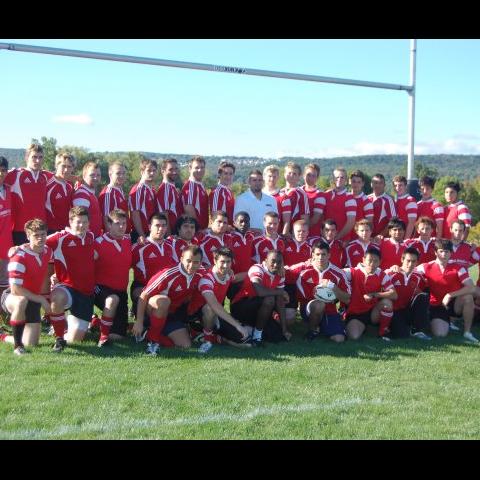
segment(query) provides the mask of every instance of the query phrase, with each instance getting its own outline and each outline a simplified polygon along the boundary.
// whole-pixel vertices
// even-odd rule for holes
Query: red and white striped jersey
[[[230,232],[231,240],[231,245],[230,247],[234,254],[234,258],[232,268],[235,273],[247,272],[249,268],[253,265],[252,255],[254,254],[253,249],[253,244],[255,237],[254,232],[248,231],[243,235],[237,231]]]
[[[305,186],[304,184],[301,188],[305,193],[308,197],[310,213],[310,220],[315,213],[319,213],[323,216],[325,210],[326,204],[326,194],[318,188],[314,190],[306,190]],[[309,231],[309,236],[320,236],[321,232],[322,222],[320,221],[314,225],[310,226]]]
[[[64,230],[53,234],[47,237],[47,244],[53,251],[55,273],[60,283],[70,287],[80,292],[85,295],[91,295],[94,293],[95,281],[95,263],[94,258],[95,238],[93,232],[89,231],[82,237],[72,234],[68,227]]]
[[[64,229],[69,226],[69,211],[72,206],[73,190],[72,184],[66,181],[62,181],[52,176],[47,183],[46,210],[48,231],[59,231]]]
[[[299,187],[288,190],[284,188],[280,190],[279,194],[282,199],[281,203],[282,207],[282,218],[284,213],[291,213],[291,218],[290,223],[293,227],[294,222],[302,218],[303,215],[310,215],[309,199],[305,191],[300,187]]]
[[[149,232],[149,221],[151,217],[156,211],[157,206],[155,193],[154,189],[144,182],[139,182],[132,187],[129,194],[128,204],[130,212],[130,217],[132,217],[132,211],[139,211],[143,230],[145,233]],[[132,230],[134,227],[132,221]]]
[[[339,192],[332,190],[326,192],[327,195],[326,200],[326,206],[324,216],[325,219],[332,219],[336,221],[337,227],[337,231],[340,232],[346,224],[348,217],[356,217],[357,203],[353,195],[345,189],[343,191]]]
[[[165,241],[170,244],[173,250],[173,258],[176,263],[180,262],[181,256],[184,250],[189,246],[188,242],[178,236],[170,235]],[[199,245],[200,243],[197,237],[193,237],[191,244],[194,245]]]
[[[198,289],[193,294],[192,300],[188,308],[188,313],[191,314],[196,312],[206,304],[205,294],[213,294],[219,303],[223,304],[228,290],[235,276],[226,275],[225,279],[221,280],[215,272],[213,272],[213,267],[204,273],[198,284]]]
[[[342,241],[334,239],[330,242],[324,238],[320,236],[314,237],[308,239],[310,246],[313,247],[314,243],[318,241],[322,241],[326,243],[330,246],[330,262],[339,268],[343,268],[346,264],[347,261],[345,249]]]
[[[308,260],[311,256],[311,247],[307,241],[301,243],[297,242],[293,237],[292,239],[285,241],[285,248],[283,253],[284,261],[284,265],[292,265]]]
[[[406,244],[404,242],[398,243],[394,241],[390,238],[384,238],[380,241],[379,248],[381,255],[381,262],[380,267],[383,271],[395,265],[401,266],[401,257],[406,248]]]
[[[127,215],[129,211],[128,206],[128,202],[122,189],[118,187],[111,185],[106,185],[102,190],[99,195],[99,203],[102,216],[107,216],[112,210],[117,209],[122,209]],[[127,219],[127,226],[126,233],[129,233],[131,230],[131,223],[130,219]]]
[[[367,302],[364,298],[364,294],[383,292],[394,289],[390,276],[378,267],[371,275],[367,273],[362,263],[358,267],[344,269],[347,279],[351,284],[351,299],[347,310],[347,314],[356,314],[365,313],[371,310],[378,302],[379,298],[375,298]]]
[[[408,275],[402,271],[396,273],[388,269],[385,273],[390,276],[393,285],[399,297],[393,303],[393,309],[398,310],[406,308],[411,304],[416,295],[426,288],[426,281],[423,275],[419,272],[415,271]]]
[[[416,220],[418,212],[418,207],[414,197],[410,196],[408,193],[402,196],[398,196],[395,202],[395,208],[397,213],[397,217],[404,222],[407,227],[409,220]]]
[[[275,239],[262,235],[255,238],[253,242],[253,259],[256,263],[260,263],[264,261],[269,251],[273,250],[277,250],[283,253],[285,249],[285,243],[283,239],[279,236]]]
[[[418,265],[435,260],[436,257],[435,252],[435,238],[430,238],[427,242],[423,242],[420,237],[413,239],[408,239],[404,242],[407,248],[412,247],[416,249],[420,254],[418,262]]]
[[[98,285],[103,285],[118,291],[126,291],[129,283],[129,274],[132,262],[132,247],[129,235],[124,235],[122,239],[118,240],[114,239],[108,232],[95,239],[95,250],[98,256],[95,262],[95,283]]]
[[[148,237],[143,245],[136,243],[132,248],[132,262],[134,273],[134,280],[145,285],[154,275],[160,271],[173,266],[178,263],[175,259],[173,247],[169,242],[165,241],[158,243]]]
[[[188,275],[184,270],[181,264],[176,265],[176,266],[162,270],[153,276],[149,281],[142,293],[146,293],[149,298],[155,295],[166,295],[170,300],[169,313],[173,313],[183,304],[191,301],[194,291],[198,289],[199,282],[203,275],[199,270],[192,275]]]
[[[372,246],[378,248],[378,246],[371,242],[366,245],[358,239],[352,241],[347,245],[345,249],[346,259],[346,266],[351,267],[357,267],[361,263],[362,263],[367,249]]]
[[[453,250],[448,263],[452,263],[460,267],[464,267],[467,269],[479,261],[478,253],[472,247],[470,243],[463,241],[457,244],[453,244]]]
[[[297,290],[297,298],[301,304],[305,304],[314,299],[315,287],[324,279],[331,281],[342,290],[349,294],[351,293],[351,288],[344,271],[332,264],[330,262],[326,270],[320,271],[312,266],[302,271],[298,277],[296,282]],[[325,312],[328,314],[333,314],[337,313],[337,308],[335,303],[326,304]]]
[[[280,289],[285,287],[285,277],[269,272],[264,262],[260,264],[254,264],[248,271],[248,273],[244,280],[240,289],[232,300],[233,304],[244,298],[252,298],[257,296],[252,280],[259,279],[261,284],[266,288],[275,289]]]
[[[443,226],[443,238],[450,239],[451,235],[450,228],[454,221],[458,219],[463,220],[467,228],[471,228],[472,217],[469,208],[461,201],[457,201],[459,202],[445,206],[445,218]]]
[[[219,183],[216,188],[211,190],[209,197],[209,204],[210,212],[218,211],[222,211],[226,212],[228,219],[229,225],[233,225],[233,217],[234,207],[235,201],[233,192],[227,187]]]
[[[11,217],[13,225],[12,231],[23,232],[25,223],[31,219],[38,218],[44,221],[47,220],[46,208],[47,182],[54,175],[47,171],[43,170],[36,172],[26,168],[14,168],[9,171],[5,177],[4,184],[10,186],[11,198]]]
[[[184,210],[186,205],[190,205],[194,207],[197,217],[201,229],[207,229],[209,222],[209,205],[207,192],[203,184],[194,180],[189,179],[184,185],[181,192],[181,196]]]
[[[8,259],[8,251],[12,244],[12,217],[11,219],[12,199],[10,189],[7,185],[0,186],[0,259]]]
[[[396,212],[395,205],[393,198],[389,195],[385,193],[377,197],[372,193],[367,197],[372,200],[374,213],[373,222],[373,228],[372,237],[374,237],[382,233],[382,232],[387,226],[389,222],[392,218],[396,216]]]
[[[463,267],[459,267],[454,264],[449,262],[444,269],[436,260],[417,266],[416,271],[424,275],[430,289],[430,304],[433,306],[437,306],[441,305],[445,294],[454,292],[462,288],[471,281],[468,271]]]
[[[179,192],[174,184],[163,180],[159,187],[156,195],[158,211],[161,212],[165,212],[168,216],[169,225],[171,230],[174,229],[177,219],[184,213],[183,206]]]
[[[231,244],[231,236],[225,232],[221,237],[208,232],[202,239],[200,246],[203,255],[202,258],[202,264],[208,267],[213,266],[214,262],[214,251],[222,247],[226,247],[230,248]]]
[[[27,246],[20,246],[14,255],[10,259],[8,265],[9,284],[21,286],[35,295],[39,295],[48,270],[48,264],[52,257],[52,251],[50,247],[45,246],[42,253],[36,253]]]
[[[353,195],[356,202],[356,222],[362,219],[366,219],[371,221],[373,221],[374,214],[373,203],[371,199],[363,191],[357,196]]]
[[[432,198],[426,200],[420,200],[417,204],[418,209],[417,212],[418,218],[425,216],[433,220],[434,222],[434,228],[432,233],[432,237],[436,236],[436,221],[440,220],[443,221],[445,216],[444,207],[441,203],[437,201]],[[443,232],[439,232],[440,235]]]
[[[95,190],[90,188],[86,184],[81,184],[78,189],[74,191],[72,198],[72,206],[81,206],[86,207],[89,211],[89,229],[93,232],[95,237],[102,235],[103,225],[103,218],[100,210],[100,206],[97,198],[95,194]]]

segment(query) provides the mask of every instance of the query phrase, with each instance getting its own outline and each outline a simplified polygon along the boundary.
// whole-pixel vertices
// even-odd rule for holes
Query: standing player
[[[117,160],[111,163],[108,170],[110,183],[101,190],[99,197],[99,203],[102,215],[103,225],[105,231],[107,232],[111,224],[109,218],[109,213],[115,209],[119,209],[128,212],[128,202],[125,196],[123,189],[126,179],[126,169],[123,163]],[[130,234],[131,228],[130,223],[127,215],[126,233]]]
[[[199,246],[189,246],[183,251],[180,263],[174,267],[162,270],[152,277],[140,295],[138,302],[136,320],[133,329],[134,335],[142,335],[145,313],[149,315],[150,323],[147,333],[148,345],[146,353],[153,356],[157,356],[161,344],[168,346],[176,345],[180,347],[189,348],[191,344],[190,336],[186,327],[190,320],[187,310],[189,304],[202,276],[199,270],[201,266],[202,254]]]
[[[50,178],[47,183],[47,189],[46,206],[48,233],[50,234],[65,229],[69,224],[68,217],[69,211],[72,206],[73,188],[72,184],[70,183],[75,165],[75,158],[70,153],[61,153],[56,156],[55,162],[56,174]]]
[[[100,182],[101,178],[101,172],[99,164],[93,161],[88,161],[83,168],[83,181],[79,188],[73,193],[72,202],[73,206],[86,207],[89,212],[89,228],[93,233],[95,238],[101,235],[103,228],[103,219],[98,200],[95,193],[96,189]]]
[[[209,197],[209,208],[210,212],[223,211],[227,214],[228,221],[228,225],[233,226],[233,215],[235,202],[234,195],[231,189],[236,168],[234,164],[223,160],[218,167],[218,177],[219,181],[217,187],[211,190]]]
[[[204,341],[199,350],[202,354],[210,350],[219,335],[229,343],[234,346],[246,345],[250,338],[249,329],[244,326],[224,309],[223,304],[228,290],[233,280],[231,273],[233,254],[229,248],[221,247],[214,252],[214,262],[212,266],[203,276],[199,282],[198,289],[193,294],[192,301],[188,309],[189,315],[201,317],[203,325]]]
[[[278,250],[281,254],[285,249],[285,243],[278,233],[279,223],[279,215],[275,212],[267,212],[264,216],[263,222],[264,230],[264,234],[256,238],[253,243],[254,259],[255,263],[260,263],[264,261],[269,251],[274,250]]]
[[[163,179],[159,186],[156,196],[157,200],[157,207],[159,212],[164,212],[167,214],[168,222],[168,233],[172,232],[178,219],[183,213],[183,206],[180,195],[175,183],[179,177],[179,169],[177,160],[174,158],[167,158],[162,161],[161,168],[161,172]]]
[[[337,231],[336,239],[348,241],[351,237],[351,233],[355,223],[357,204],[352,194],[346,191],[347,173],[344,168],[337,167],[333,172],[334,188],[326,192],[326,206],[324,216],[329,219],[334,219],[337,225]]]
[[[11,205],[12,233],[14,245],[20,245],[28,242],[24,230],[24,226],[27,221],[36,218],[46,221],[47,217],[46,212],[46,207],[47,183],[52,174],[42,169],[44,158],[43,147],[37,144],[30,144],[26,151],[26,168],[14,168],[8,172],[4,180],[5,185],[10,186],[11,198]]]
[[[263,177],[264,186],[262,190],[263,193],[266,194],[275,199],[278,214],[280,219],[282,218],[282,198],[280,195],[280,189],[278,186],[280,175],[280,169],[275,165],[269,165],[264,168],[262,177]]]
[[[432,236],[441,236],[443,231],[444,215],[444,208],[441,203],[432,198],[432,194],[435,184],[435,179],[428,176],[424,176],[419,181],[420,191],[422,195],[421,200],[417,202],[418,210],[418,218],[425,216],[431,219],[434,223]]]
[[[430,308],[431,328],[434,336],[443,337],[448,336],[450,317],[462,316],[464,321],[464,338],[473,343],[479,343],[478,339],[471,333],[474,311],[473,293],[475,292],[475,286],[467,270],[463,267],[459,267],[449,262],[453,249],[452,242],[447,239],[436,239],[435,244],[436,261],[425,263],[417,267],[417,271],[425,275],[430,291]]]
[[[392,302],[398,298],[397,294],[389,276],[379,268],[380,262],[380,253],[378,249],[372,247],[367,250],[362,264],[354,268],[344,269],[348,280],[351,284],[351,299],[346,312],[346,331],[349,339],[356,340],[360,338],[369,324],[379,325],[378,333],[380,337],[389,340],[385,335],[389,333],[389,328],[393,314],[393,306]]]
[[[395,265],[401,266],[401,257],[406,247],[404,242],[405,234],[405,223],[401,220],[395,217],[390,220],[390,221],[387,227],[389,236],[388,238],[380,238],[378,242],[381,255],[381,263],[380,267],[383,271]]]
[[[354,170],[349,177],[349,182],[352,194],[356,202],[356,214],[355,218],[356,222],[362,219],[367,219],[372,225],[374,213],[372,200],[363,192],[365,184],[365,176],[363,172],[359,170]],[[352,232],[351,237],[353,239],[357,238],[354,232]]]
[[[407,180],[405,176],[398,175],[393,178],[392,182],[396,195],[395,208],[398,218],[404,222],[406,226],[405,233],[405,239],[411,238],[414,232],[414,228],[417,216],[418,207],[415,198],[408,194],[407,189]]]
[[[372,177],[371,184],[373,192],[367,197],[373,202],[373,231],[372,236],[375,237],[378,235],[387,236],[387,226],[389,222],[396,214],[395,204],[393,198],[385,192],[385,188],[386,184],[384,174],[378,173]]]
[[[197,220],[202,230],[208,228],[209,215],[208,195],[202,181],[205,174],[205,159],[201,156],[193,156],[189,162],[189,178],[185,183],[182,189],[181,196],[182,199],[184,212],[189,216]]]
[[[93,311],[95,280],[95,238],[93,232],[89,230],[89,210],[82,206],[71,207],[69,214],[70,227],[49,236],[46,243],[53,250],[55,275],[58,282],[51,291],[51,311],[50,320],[54,330],[56,340],[53,348],[55,352],[60,352],[67,346],[64,337],[66,323],[65,311],[69,309],[68,322],[68,341],[71,342],[83,340],[89,324]]]
[[[12,203],[10,187],[4,183],[8,170],[8,162],[6,158],[0,155],[0,297],[4,289],[8,287],[8,273],[7,269],[8,261],[8,251],[12,245],[12,228],[11,211]]]
[[[405,243],[406,246],[415,248],[419,253],[418,264],[429,262],[435,259],[435,238],[432,238],[432,233],[434,229],[435,225],[432,219],[426,216],[420,216],[416,223],[416,229],[418,237],[406,240]]]
[[[469,209],[462,201],[457,198],[461,188],[458,182],[449,182],[445,187],[444,193],[447,204],[445,207],[445,215],[443,227],[443,233],[442,238],[451,239],[451,227],[454,221],[458,219],[463,221],[466,227],[463,240],[466,240],[471,226],[472,217]]]
[[[113,209],[107,216],[107,224],[108,232],[97,238],[95,242],[96,259],[95,264],[95,305],[102,310],[102,316],[100,320],[100,338],[97,346],[102,347],[108,343],[110,334],[115,338],[121,338],[126,336],[128,320],[128,300],[127,289],[129,281],[129,273],[132,260],[132,249],[130,236],[125,234],[129,217],[125,211],[118,209]]]
[[[143,244],[149,232],[149,222],[151,217],[156,211],[156,200],[154,188],[154,184],[157,173],[157,162],[151,159],[143,158],[140,163],[140,169],[141,177],[140,181],[131,188],[129,195],[129,208],[131,220],[133,225],[131,235],[132,244],[138,242]]]
[[[351,289],[344,272],[329,262],[329,247],[327,243],[321,241],[316,243],[312,246],[311,265],[300,273],[296,282],[301,307],[300,311],[303,319],[308,322],[309,330],[306,335],[306,339],[311,341],[321,334],[325,335],[333,341],[339,343],[345,341],[345,329],[344,324],[337,310],[335,303],[327,303],[315,298],[315,290],[317,286],[332,289],[337,299],[344,304],[348,304],[350,300]]]
[[[357,239],[350,242],[345,249],[346,259],[346,265],[349,267],[356,267],[362,262],[368,248],[376,245],[371,241],[372,229],[370,221],[366,219],[362,219],[357,221],[354,228]]]
[[[264,341],[277,342],[284,340],[290,340],[291,334],[287,329],[285,306],[289,301],[289,297],[284,288],[284,269],[282,253],[272,249],[261,264],[255,264],[250,268],[241,288],[231,302],[231,311],[232,315],[255,327],[252,336],[252,345],[258,347],[264,347]],[[273,315],[275,311],[278,315],[280,322],[274,320]]]
[[[50,306],[46,299],[40,294],[41,287],[47,274],[47,269],[52,253],[51,249],[45,244],[47,236],[47,226],[45,222],[39,219],[33,219],[25,223],[25,231],[29,244],[20,246],[10,260],[8,267],[10,288],[3,292],[1,300],[2,308],[11,315],[10,322],[12,328],[13,338],[4,334],[0,336],[1,340],[14,343],[14,354],[21,355],[25,354],[24,344],[31,345],[37,345],[40,337],[40,306],[44,309],[46,313],[50,313]]]
[[[409,247],[402,254],[402,263],[400,267],[396,266],[389,269],[385,272],[390,277],[398,297],[393,304],[394,311],[391,326],[391,332],[392,338],[405,338],[411,336],[424,340],[431,340],[431,337],[425,334],[429,327],[429,295],[423,291],[426,287],[426,283],[423,275],[416,271],[414,271],[418,263],[419,253],[415,248]]]
[[[320,168],[317,164],[311,163],[304,166],[304,185],[301,187],[308,197],[310,213],[309,228],[309,235],[313,237],[319,236],[321,235],[322,219],[326,204],[326,194],[318,188],[317,183],[320,172]]]

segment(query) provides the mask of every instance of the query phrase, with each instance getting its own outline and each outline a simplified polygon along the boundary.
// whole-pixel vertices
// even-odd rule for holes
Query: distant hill
[[[245,179],[251,169],[257,167],[261,169],[268,164],[276,164],[280,167],[284,166],[288,161],[293,161],[303,166],[311,162],[319,164],[321,168],[321,175],[329,175],[336,166],[344,166],[348,171],[359,169],[370,175],[380,172],[390,179],[397,174],[406,174],[407,155],[370,155],[347,157],[321,158],[289,157],[283,157],[279,159],[271,159],[259,157],[243,157],[233,156],[205,156],[208,171],[215,176],[217,167],[220,161],[224,159],[235,164],[237,169],[236,180]],[[480,161],[480,155],[437,154],[439,155],[416,155],[415,161],[428,168],[436,170],[439,176],[452,175],[464,180],[478,176]],[[25,149],[0,148],[0,154],[8,159],[11,167],[23,165]],[[156,159],[170,157],[176,158],[181,165],[186,165],[192,154],[165,153],[151,152],[139,152],[148,157]],[[101,158],[108,154],[116,154],[121,155],[129,152],[92,152]]]

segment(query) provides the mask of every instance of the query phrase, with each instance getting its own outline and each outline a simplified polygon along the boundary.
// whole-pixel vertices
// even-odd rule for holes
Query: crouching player
[[[198,289],[194,292],[193,297],[188,309],[189,315],[201,317],[203,325],[204,341],[198,352],[205,353],[210,350],[215,342],[218,334],[227,343],[234,346],[243,346],[248,344],[250,330],[241,324],[226,311],[222,305],[233,279],[231,268],[233,259],[233,252],[228,247],[221,247],[214,252],[213,256],[214,264],[204,275],[199,283]]]
[[[343,270],[330,263],[330,248],[327,243],[320,241],[312,245],[311,266],[301,272],[296,282],[300,304],[301,317],[308,322],[309,330],[306,335],[306,340],[312,340],[322,334],[328,337],[333,341],[339,343],[345,341],[345,332],[344,323],[334,303],[327,303],[315,298],[316,286],[332,289],[337,299],[344,304],[348,304],[350,300],[350,286]]]
[[[183,250],[179,265],[162,270],[151,278],[139,296],[138,301],[136,320],[132,330],[133,334],[139,336],[143,333],[145,313],[149,315],[150,325],[147,331],[148,346],[146,353],[153,356],[157,356],[161,343],[165,346],[177,346],[187,348],[191,346],[190,336],[186,327],[190,320],[187,309],[194,292],[197,288],[202,275],[199,271],[202,259],[201,249],[197,246],[190,246]]]
[[[346,313],[346,331],[349,339],[356,340],[360,338],[369,324],[379,325],[378,335],[388,341],[390,339],[386,337],[393,314],[393,308],[392,301],[396,300],[398,296],[392,284],[389,276],[379,268],[380,262],[380,253],[378,249],[371,247],[366,252],[362,263],[357,267],[344,269],[348,280],[351,284],[351,300]]]
[[[264,347],[264,341],[277,342],[284,340],[290,340],[292,334],[287,330],[285,306],[289,301],[289,295],[284,291],[285,277],[282,253],[276,250],[272,250],[267,253],[265,260],[260,264],[254,264],[249,270],[240,290],[232,300],[231,312],[234,317],[239,318],[255,327],[252,336],[252,345],[258,347]],[[273,317],[274,311],[279,315],[280,324]]]
[[[420,265],[416,270],[424,274],[430,289],[430,306],[431,327],[433,335],[437,337],[443,337],[448,336],[450,317],[463,316],[464,324],[464,338],[473,343],[479,343],[478,339],[471,333],[474,311],[473,295],[476,288],[466,269],[449,262],[453,249],[452,241],[445,239],[436,239],[435,244],[436,260]]]
[[[386,271],[386,274],[390,276],[393,285],[398,296],[393,305],[394,312],[391,325],[391,334],[392,338],[405,338],[410,335],[421,340],[432,340],[425,332],[429,329],[429,297],[427,293],[423,291],[426,287],[426,281],[421,273],[414,271],[417,265],[420,254],[414,247],[408,247],[402,254],[402,263],[400,267],[395,265]]]
[[[82,206],[75,206],[69,210],[69,221],[70,227],[47,237],[46,243],[53,250],[55,274],[58,283],[53,287],[51,295],[51,313],[50,318],[56,339],[53,350],[60,353],[66,346],[66,341],[64,337],[66,322],[65,311],[69,309],[68,322],[68,342],[80,341],[84,339],[93,311],[95,280],[95,240],[93,232],[89,231],[89,212],[87,208]]]
[[[95,263],[95,305],[103,310],[100,322],[100,338],[97,346],[102,347],[108,343],[110,333],[113,338],[119,339],[126,336],[128,320],[128,299],[127,290],[129,279],[129,272],[132,261],[132,253],[130,236],[125,234],[127,227],[128,217],[126,212],[120,209],[113,209],[106,217],[106,224],[108,232],[97,238],[95,242],[95,249],[97,256]]]
[[[47,226],[45,222],[39,219],[33,219],[25,223],[25,232],[29,243],[19,247],[10,259],[8,266],[9,283],[10,287],[3,292],[1,300],[2,307],[5,312],[10,313],[10,323],[12,327],[13,337],[5,334],[0,335],[1,340],[14,344],[14,354],[19,355],[25,354],[24,343],[29,346],[38,344],[40,335],[40,306],[44,309],[46,314],[50,314],[50,303],[39,293],[47,273],[48,265],[52,255],[51,249],[46,245],[47,231]]]

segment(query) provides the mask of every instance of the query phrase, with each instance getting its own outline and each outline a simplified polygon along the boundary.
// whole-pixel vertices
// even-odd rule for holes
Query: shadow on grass
[[[218,360],[219,358],[232,359],[243,359],[263,361],[289,362],[294,358],[321,357],[325,356],[368,359],[374,361],[395,361],[402,357],[417,357],[426,352],[462,353],[464,348],[470,348],[479,349],[479,347],[465,342],[460,334],[451,334],[446,338],[435,338],[431,341],[424,341],[412,338],[393,340],[389,342],[375,337],[374,330],[369,330],[359,341],[347,341],[337,344],[325,338],[318,338],[311,342],[303,340],[305,329],[303,325],[297,324],[292,329],[294,340],[277,344],[267,343],[265,348],[237,348],[225,345],[215,345],[206,355],[198,352],[199,344],[193,344],[190,349],[168,348],[161,348],[158,360],[183,360],[200,359],[204,361]],[[136,343],[132,337],[128,337],[124,340],[116,342],[102,348],[98,348],[93,337],[87,341],[69,345],[63,354],[68,354],[69,350],[82,354],[92,355],[98,358],[128,358],[145,356],[146,343]]]

